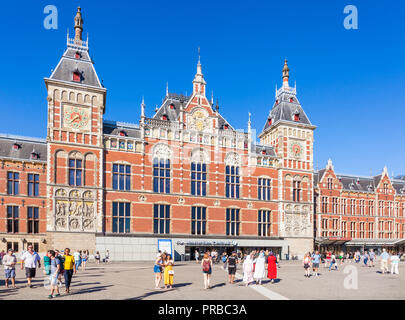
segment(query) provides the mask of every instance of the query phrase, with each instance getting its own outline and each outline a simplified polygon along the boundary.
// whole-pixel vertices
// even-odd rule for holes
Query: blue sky
[[[57,64],[66,46],[66,31],[69,27],[73,36],[73,20],[78,4],[82,7],[85,34],[89,31],[90,49],[98,73],[108,91],[105,119],[138,123],[141,98],[145,97],[147,115],[152,116],[155,105],[161,103],[168,81],[170,92],[191,93],[197,60],[197,48],[201,46],[201,60],[209,94],[214,90],[214,99],[219,99],[220,111],[234,127],[247,129],[248,112],[252,112],[252,125],[260,132],[274,100],[275,85],[281,86],[281,74],[284,58],[288,58],[291,83],[297,82],[298,97],[311,122],[318,127],[315,132],[315,166],[323,168],[331,157],[338,172],[363,175],[378,174],[386,164],[390,173],[405,174],[404,122],[405,118],[405,68],[404,57],[405,3],[401,1],[318,0],[260,1],[124,1],[28,1],[3,3],[0,33],[2,44],[0,55],[3,75],[0,79],[0,132],[39,137],[46,137],[46,91],[43,78],[48,77]],[[357,5],[359,15],[359,30],[347,30],[343,27],[344,7],[349,4]],[[58,30],[47,30],[43,27],[44,7],[53,3],[58,9]]]

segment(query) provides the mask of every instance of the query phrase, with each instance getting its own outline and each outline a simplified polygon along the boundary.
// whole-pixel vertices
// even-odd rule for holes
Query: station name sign
[[[235,241],[177,241],[177,245],[196,246],[202,245],[207,246],[237,246],[238,243]]]

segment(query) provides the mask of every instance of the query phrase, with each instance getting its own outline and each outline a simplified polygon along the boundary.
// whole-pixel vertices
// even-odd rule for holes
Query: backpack
[[[203,263],[203,271],[208,272],[210,269],[210,263],[209,259],[207,262],[206,259]]]
[[[63,256],[60,255],[55,258],[58,259],[60,264],[60,271],[64,270],[64,260]]]
[[[223,262],[225,263],[227,259],[227,257],[225,256],[223,256],[222,259]]]

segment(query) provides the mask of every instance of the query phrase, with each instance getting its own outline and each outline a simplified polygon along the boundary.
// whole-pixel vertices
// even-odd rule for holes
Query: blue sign
[[[173,251],[172,240],[170,239],[158,239],[158,251],[160,250],[163,254],[164,252],[168,254],[170,254],[174,259],[173,255]]]

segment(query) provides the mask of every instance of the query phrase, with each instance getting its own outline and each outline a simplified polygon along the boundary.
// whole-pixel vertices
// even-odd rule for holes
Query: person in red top
[[[268,258],[268,277],[271,281],[271,283],[274,283],[274,280],[277,279],[277,259],[273,252],[270,252]]]
[[[329,264],[330,265],[332,253],[329,251],[326,253],[325,266],[326,268]]]

